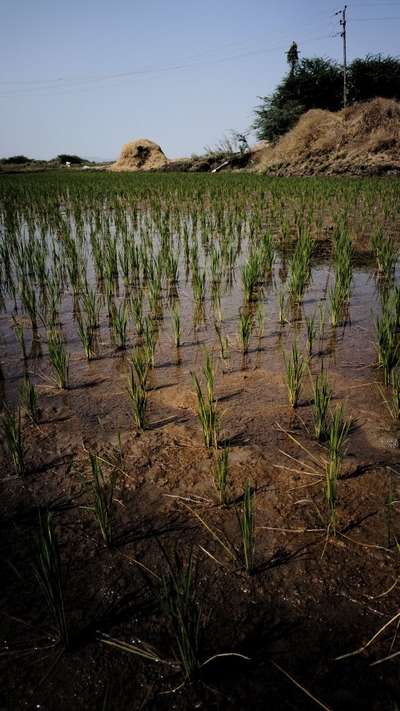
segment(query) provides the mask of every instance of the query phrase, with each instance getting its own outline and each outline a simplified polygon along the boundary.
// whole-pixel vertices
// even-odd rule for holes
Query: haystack
[[[118,160],[109,168],[114,171],[144,171],[161,169],[166,166],[168,160],[159,145],[148,139],[138,139],[129,142],[123,146]]]
[[[315,109],[305,113],[291,131],[282,137],[275,146],[270,146],[264,149],[259,165],[259,170],[279,175],[316,175],[320,174],[333,175],[349,173],[355,175],[400,174],[400,103],[389,99],[377,98],[369,102],[356,104],[336,113]]]

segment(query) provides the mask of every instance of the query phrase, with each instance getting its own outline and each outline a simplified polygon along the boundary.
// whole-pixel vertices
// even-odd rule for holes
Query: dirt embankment
[[[311,110],[302,116],[294,128],[280,139],[277,144],[265,147],[259,155],[257,170],[277,175],[339,175],[343,174],[358,175],[400,175],[400,103],[389,99],[377,98],[369,102],[355,105],[336,113],[317,109]]]

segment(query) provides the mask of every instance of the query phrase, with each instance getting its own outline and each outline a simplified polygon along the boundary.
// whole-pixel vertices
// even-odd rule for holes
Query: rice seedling
[[[125,350],[127,346],[127,334],[128,318],[126,304],[122,303],[117,307],[113,303],[111,310],[111,325],[113,338],[118,350]]]
[[[211,302],[214,315],[214,319],[217,320],[222,321],[221,302],[221,287],[219,282],[212,284],[211,295]]]
[[[288,321],[287,308],[285,296],[285,292],[281,289],[278,293],[278,320],[281,326],[285,325]]]
[[[175,346],[178,350],[181,345],[181,338],[182,332],[181,325],[181,321],[179,309],[175,305],[172,310],[172,319],[174,339]]]
[[[372,248],[375,249],[378,271],[381,276],[386,279],[390,279],[393,274],[399,254],[398,246],[389,237],[385,235],[382,228],[378,228],[373,235],[371,239]]]
[[[311,317],[305,317],[306,328],[307,336],[307,349],[309,357],[311,358],[312,354],[314,341],[316,336],[316,323],[315,314]]]
[[[313,248],[313,242],[308,231],[305,228],[300,234],[291,260],[290,271],[289,291],[293,300],[299,303],[303,300],[305,291],[310,281],[311,269],[311,259]]]
[[[179,281],[179,265],[178,256],[174,255],[172,251],[169,251],[168,254],[165,267],[165,270],[170,286],[176,286]]]
[[[343,322],[348,296],[348,292],[340,282],[336,280],[335,286],[329,289],[330,311],[330,318],[332,327],[335,328]]]
[[[232,652],[214,655],[205,659],[202,655],[204,618],[202,607],[198,601],[197,584],[198,572],[193,557],[191,550],[186,563],[181,562],[176,553],[173,561],[164,553],[167,563],[167,572],[158,579],[158,589],[156,593],[164,618],[164,626],[170,646],[168,659],[164,658],[157,650],[144,642],[134,643],[128,643],[103,635],[103,642],[112,647],[131,653],[149,661],[171,668],[180,670],[182,674],[182,680],[178,688],[182,687],[185,683],[199,679],[203,668],[212,661],[220,657],[236,657],[249,660],[243,655]]]
[[[78,332],[84,351],[86,357],[88,361],[92,360],[96,354],[96,343],[94,331],[89,322],[85,320],[85,317],[78,316],[77,321],[77,326]]]
[[[132,351],[131,358],[132,365],[136,375],[139,384],[143,390],[146,390],[148,382],[148,377],[150,368],[150,364],[148,351],[144,348],[139,346],[135,346]]]
[[[135,326],[136,332],[139,337],[142,336],[144,327],[143,324],[143,319],[142,300],[139,296],[132,298],[131,302],[131,306],[132,316]]]
[[[229,470],[228,466],[229,454],[229,448],[226,446],[221,450],[217,450],[214,461],[213,471],[214,475],[214,483],[217,491],[220,504],[225,504],[227,500],[227,489],[229,481]]]
[[[206,393],[203,393],[202,387],[196,374],[192,374],[193,382],[197,399],[197,413],[202,429],[205,446],[208,448],[217,447],[220,421],[219,415],[211,387],[211,381],[208,379]]]
[[[38,329],[38,315],[36,294],[34,289],[30,282],[26,280],[24,280],[21,285],[21,298],[25,309],[29,316],[31,320],[32,331],[36,333]]]
[[[61,298],[61,285],[57,277],[51,279],[48,285],[48,290],[47,301],[45,311],[45,321],[49,329],[56,328],[59,324],[59,313]]]
[[[274,247],[272,234],[268,231],[263,238],[261,249],[261,258],[264,270],[267,272],[272,272],[275,254],[274,253]]]
[[[113,500],[114,487],[115,483],[115,478],[111,478],[109,487],[106,485],[103,472],[98,458],[96,454],[89,452],[90,459],[91,471],[93,479],[93,493],[94,499],[92,508],[103,539],[106,546],[110,547],[112,543]]]
[[[136,382],[132,367],[128,379],[128,394],[130,399],[133,418],[135,424],[139,430],[143,430],[145,427],[147,400],[147,395],[146,391],[141,384]]]
[[[241,311],[239,318],[239,337],[242,347],[242,352],[244,356],[248,353],[250,340],[252,334],[254,321],[251,312]]]
[[[26,360],[27,358],[24,333],[24,327],[22,321],[16,319],[13,314],[12,319],[13,326],[15,333],[16,337],[21,348],[23,359]]]
[[[205,299],[206,277],[205,271],[201,272],[197,267],[192,276],[192,285],[194,301],[198,304],[202,303]]]
[[[265,331],[265,317],[263,305],[260,302],[257,306],[255,317],[257,335],[259,342],[263,339]]]
[[[8,409],[6,409],[3,416],[2,428],[5,442],[7,449],[17,476],[22,476],[25,472],[25,450],[23,442],[23,437],[20,408],[17,415]]]
[[[157,326],[154,320],[152,320],[150,316],[147,316],[144,321],[144,332],[143,334],[145,348],[147,352],[148,361],[153,368],[155,364],[155,355],[157,343],[158,335],[158,331]]]
[[[314,427],[315,435],[318,441],[323,441],[328,437],[329,427],[328,414],[332,396],[332,390],[329,384],[325,370],[322,367],[321,371],[317,377],[314,386],[314,401],[313,405]]]
[[[325,304],[320,303],[318,309],[318,320],[319,326],[318,330],[319,346],[319,350],[322,351],[322,344],[324,339],[325,333],[325,316],[326,308]]]
[[[241,537],[241,546],[244,570],[250,574],[254,571],[254,566],[256,546],[255,510],[255,496],[250,481],[247,482],[244,489],[242,510],[238,515]]]
[[[229,348],[229,344],[227,336],[223,334],[221,326],[216,320],[214,326],[218,339],[220,350],[220,355],[222,360],[226,360],[230,358]]]
[[[163,312],[161,296],[161,283],[158,277],[154,277],[149,284],[148,298],[149,302],[149,310],[152,320],[163,320]]]
[[[255,300],[257,287],[260,279],[260,258],[258,252],[254,252],[249,255],[248,260],[242,269],[242,283],[245,300],[248,302]]]
[[[337,480],[340,478],[342,462],[346,450],[351,423],[350,419],[344,419],[343,405],[338,405],[332,415],[329,427],[327,444],[328,450],[328,460],[326,469],[325,490],[325,495],[329,510],[330,516],[329,527],[335,535],[336,529]]]
[[[28,375],[26,374],[22,383],[20,387],[20,400],[23,406],[25,407],[29,417],[34,424],[38,423],[39,418],[39,414],[37,393],[35,387],[31,382]]]
[[[196,571],[194,565],[191,551],[186,566],[181,565],[177,557],[173,566],[169,563],[169,572],[161,578],[161,602],[168,619],[173,645],[174,656],[183,672],[185,680],[194,679],[198,674],[201,667],[201,660],[200,656],[202,609],[197,600],[196,591]]]
[[[214,384],[215,380],[214,373],[214,368],[212,358],[209,352],[206,352],[206,357],[205,364],[203,369],[203,373],[205,377],[206,381],[207,389],[207,394],[209,401],[214,401]]]
[[[68,389],[69,373],[69,357],[63,337],[60,331],[56,330],[50,330],[48,333],[48,347],[49,357],[54,373],[54,379],[59,389]]]
[[[392,419],[396,421],[400,419],[400,371],[397,367],[396,369],[392,370],[390,378],[390,393],[386,396],[382,388],[378,385],[382,398],[385,404]]]
[[[34,569],[38,581],[46,600],[49,612],[57,632],[58,642],[68,649],[70,642],[69,629],[65,612],[64,597],[64,583],[58,541],[55,531],[53,513],[39,514],[39,530],[37,540],[37,558]]]
[[[306,361],[298,349],[297,342],[293,341],[291,352],[288,358],[284,352],[284,360],[285,366],[289,403],[294,409],[298,406],[302,385],[306,367]]]
[[[392,371],[400,365],[400,344],[397,332],[397,319],[396,314],[391,307],[389,301],[382,310],[381,318],[376,318],[376,331],[378,358],[378,366],[383,369],[384,381],[385,385],[389,385]]]
[[[400,370],[396,369],[391,371],[391,412],[393,419],[400,420]]]

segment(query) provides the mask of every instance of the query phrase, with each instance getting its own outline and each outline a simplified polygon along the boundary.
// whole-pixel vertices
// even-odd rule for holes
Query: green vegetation
[[[248,573],[252,573],[254,569],[254,562],[256,546],[255,511],[255,495],[252,489],[251,483],[248,481],[245,486],[243,494],[243,504],[241,512],[238,516],[241,535],[242,552],[244,569]]]
[[[205,365],[203,369],[203,374],[206,381],[206,391],[205,393],[196,374],[192,374],[193,382],[197,399],[197,413],[202,429],[205,446],[208,448],[213,447],[217,448],[220,423],[220,419],[214,394],[214,375],[213,364],[210,355],[207,353]]]
[[[113,505],[114,479],[111,479],[110,487],[107,487],[101,465],[98,457],[95,453],[90,453],[90,461],[93,480],[93,493],[94,497],[93,510],[103,539],[106,545],[110,546],[112,542],[112,527]]]
[[[253,125],[259,139],[274,141],[289,130],[305,111],[316,108],[337,111],[343,107],[343,78],[342,67],[332,60],[320,57],[304,58],[294,63],[289,72],[270,96],[261,97],[261,102],[255,111],[256,117]],[[387,56],[378,55],[354,59],[348,67],[349,103],[365,101],[377,97],[383,97],[400,99],[400,62],[398,58]]]
[[[37,540],[37,559],[34,568],[37,579],[45,597],[50,614],[58,636],[58,641],[67,649],[69,645],[69,630],[65,613],[64,600],[64,581],[58,541],[55,531],[54,518],[52,513],[48,512],[39,516],[39,530]]]
[[[109,685],[109,704],[121,704],[111,689],[120,684],[122,705],[192,707],[200,690],[203,707],[223,703],[227,690],[235,707],[243,707],[243,678],[264,689],[266,642],[271,663],[277,649],[304,688],[302,649],[296,660],[286,639],[271,645],[269,621],[274,599],[287,600],[278,614],[296,609],[300,619],[316,619],[312,640],[323,638],[325,621],[318,616],[326,583],[334,596],[347,591],[338,613],[353,611],[353,599],[362,602],[363,612],[351,633],[368,639],[378,614],[386,624],[396,597],[396,558],[399,535],[396,449],[400,408],[400,307],[399,270],[400,182],[395,179],[276,179],[254,174],[212,175],[87,173],[75,171],[0,177],[0,363],[3,448],[0,452],[3,497],[2,558],[6,568],[3,662],[16,674],[39,675],[34,702],[45,706],[52,693],[56,707],[64,690],[58,683],[69,670],[83,666],[78,679],[92,679],[81,699],[100,709]],[[345,641],[329,639],[329,658],[314,647],[305,661],[318,659],[311,676],[322,684],[325,708],[334,708],[338,698],[326,680],[334,678],[332,658]],[[230,676],[214,649],[246,650],[253,660]],[[398,651],[398,639],[382,636],[370,658]],[[40,517],[34,579],[31,541],[39,511]],[[345,400],[357,423],[354,433],[340,401]],[[118,649],[133,653],[126,665],[113,656]],[[98,669],[111,673],[98,688]],[[145,697],[133,696],[139,679]],[[366,654],[361,668],[374,673]],[[278,684],[279,704],[287,703]],[[296,706],[296,684],[289,704]],[[274,695],[274,678],[265,693]]]
[[[6,410],[3,416],[2,428],[5,442],[7,447],[8,453],[11,459],[16,475],[21,477],[25,472],[25,453],[24,449],[20,410],[18,408],[18,415],[9,410]]]
[[[60,331],[52,330],[48,334],[48,341],[49,359],[53,369],[54,375],[54,379],[59,389],[65,389],[68,387],[69,377],[69,356],[64,339]]]
[[[293,341],[292,347],[290,355],[288,356],[284,353],[284,358],[286,370],[287,387],[288,391],[289,404],[294,408],[298,406],[303,380],[306,368],[306,361],[298,348],[297,342]]]

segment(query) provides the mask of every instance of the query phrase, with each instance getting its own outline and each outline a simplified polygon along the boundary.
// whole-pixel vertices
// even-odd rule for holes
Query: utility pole
[[[335,13],[336,15],[340,15],[340,25],[342,29],[340,35],[343,40],[343,106],[346,107],[347,105],[347,36],[346,32],[347,22],[346,16],[347,6],[346,4],[342,10]]]

